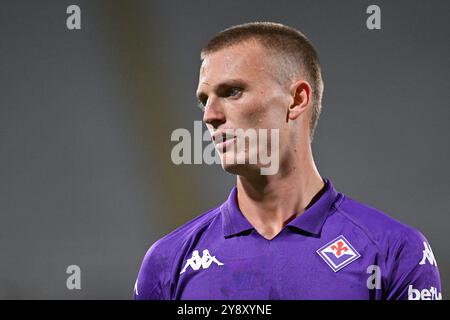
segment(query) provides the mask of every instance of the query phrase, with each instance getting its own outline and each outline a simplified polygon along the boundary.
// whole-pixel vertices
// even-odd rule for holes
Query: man
[[[159,240],[148,250],[141,267],[133,296],[137,299],[441,299],[441,288],[437,264],[427,240],[416,230],[398,222],[379,211],[358,202],[336,191],[329,179],[321,177],[313,160],[311,144],[320,112],[323,87],[319,62],[315,51],[305,36],[295,29],[275,23],[250,23],[230,28],[216,35],[203,49],[197,96],[204,112],[204,120],[220,155],[224,170],[237,176],[237,185],[223,204],[202,214]],[[241,136],[236,129],[249,130],[268,130],[277,134],[279,144],[268,141],[261,146],[278,156],[279,168],[274,174],[261,174],[262,161],[250,162],[251,156],[261,152],[254,143],[247,143],[244,148],[235,148]],[[235,160],[244,157],[245,163]]]

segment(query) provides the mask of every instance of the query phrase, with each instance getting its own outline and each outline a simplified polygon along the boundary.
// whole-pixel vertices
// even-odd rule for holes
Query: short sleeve
[[[389,287],[386,298],[396,300],[442,300],[440,277],[437,262],[430,245],[426,238],[419,232],[413,229],[408,229],[397,235],[401,238],[391,252],[390,263]]]
[[[162,300],[166,299],[164,287],[168,265],[167,264],[167,258],[159,244],[157,241],[147,252],[142,262],[134,288],[133,297],[134,300]]]

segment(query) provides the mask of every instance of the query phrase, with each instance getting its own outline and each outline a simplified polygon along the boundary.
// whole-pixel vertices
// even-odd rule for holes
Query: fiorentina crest
[[[355,250],[344,236],[340,234],[340,236],[328,243],[317,251],[320,257],[331,267],[334,272],[336,272],[340,270],[354,261],[360,257],[360,254]]]

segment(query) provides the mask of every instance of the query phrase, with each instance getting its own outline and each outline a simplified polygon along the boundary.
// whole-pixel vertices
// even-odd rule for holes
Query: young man
[[[315,51],[305,36],[295,29],[275,23],[250,23],[230,28],[216,35],[203,49],[197,96],[204,112],[204,120],[220,155],[223,169],[237,176],[237,186],[233,188],[227,201],[221,205],[200,215],[156,242],[145,255],[134,291],[134,299],[441,299],[441,288],[437,264],[427,240],[416,230],[398,222],[379,211],[358,202],[335,190],[330,180],[321,177],[314,163],[311,144],[321,109],[323,86],[319,62]],[[277,133],[277,140],[270,139],[261,145],[249,143],[237,148],[238,142],[248,130],[273,132]],[[261,154],[263,148],[276,156],[279,164],[276,171],[269,174],[262,174],[263,164],[259,161],[250,161],[253,156]],[[246,161],[236,161],[237,157]]]

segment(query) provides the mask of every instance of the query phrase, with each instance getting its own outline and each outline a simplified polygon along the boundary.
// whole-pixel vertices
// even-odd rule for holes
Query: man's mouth
[[[234,141],[235,141],[236,137],[233,135],[225,133],[221,133],[223,134],[218,134],[213,136],[213,141],[216,147],[219,152],[225,152],[227,148],[229,148]]]

